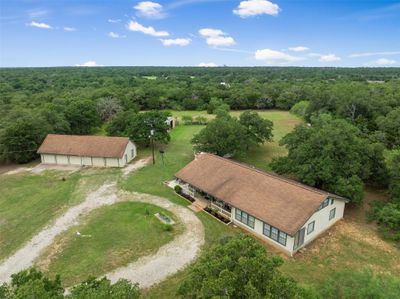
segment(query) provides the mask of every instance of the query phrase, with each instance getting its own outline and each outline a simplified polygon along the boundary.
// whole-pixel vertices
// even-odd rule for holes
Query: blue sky
[[[380,0],[330,0],[270,0],[177,0],[165,1],[93,0],[89,1],[77,0],[0,0],[0,67],[97,65],[114,66],[154,65],[165,66],[214,66],[218,65],[239,66],[393,66],[400,67],[400,2]]]

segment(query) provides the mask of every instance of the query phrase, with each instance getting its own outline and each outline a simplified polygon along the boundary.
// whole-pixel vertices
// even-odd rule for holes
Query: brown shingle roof
[[[205,192],[233,206],[238,208],[263,221],[283,231],[292,236],[301,228],[312,215],[323,201],[329,196],[341,198],[337,196],[299,183],[276,175],[258,170],[252,167],[207,153],[200,153],[195,159],[176,174],[176,177]]]
[[[127,145],[130,139],[126,137],[89,136],[65,135],[48,134],[37,152],[40,154],[54,154],[78,156],[101,157],[118,158],[122,158]]]

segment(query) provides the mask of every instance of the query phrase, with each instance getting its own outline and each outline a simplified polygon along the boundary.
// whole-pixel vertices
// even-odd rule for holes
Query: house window
[[[332,197],[331,201],[331,205],[335,204],[334,203],[334,199]]]
[[[264,223],[263,226],[263,234],[268,237],[284,246],[286,246],[287,238],[287,234],[274,227],[273,227],[268,224]]]
[[[134,155],[134,149],[131,149],[131,156],[133,159]]]
[[[279,231],[279,237],[278,242],[283,245],[286,246],[286,241],[287,237],[286,233]]]
[[[329,216],[329,220],[333,219],[334,217],[335,219],[336,209],[335,207],[334,209],[330,210]]]
[[[271,233],[271,239],[275,240],[276,242],[278,239],[279,230],[273,227],[272,226]]]
[[[328,198],[324,200],[321,204],[317,210],[318,211],[324,208],[329,205],[330,199]]]
[[[315,226],[315,221],[312,221],[312,222],[308,224],[307,229],[307,234],[311,234],[314,230]]]
[[[255,218],[253,216],[249,215],[246,213],[238,209],[236,209],[235,214],[235,219],[239,221],[254,229],[255,222]]]

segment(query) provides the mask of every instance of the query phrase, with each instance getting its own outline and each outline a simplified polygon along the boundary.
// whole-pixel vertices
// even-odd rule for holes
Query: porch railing
[[[228,211],[215,204],[212,202],[210,202],[210,208],[217,211],[217,212],[226,217],[230,219],[231,217],[231,212]]]

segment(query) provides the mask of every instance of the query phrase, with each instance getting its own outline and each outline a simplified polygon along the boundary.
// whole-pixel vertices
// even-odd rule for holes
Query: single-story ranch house
[[[266,240],[276,247],[291,255],[309,243],[343,217],[345,205],[348,200],[339,196],[301,184],[297,182],[230,160],[206,153],[199,153],[194,160],[178,172],[175,176],[175,184],[179,184],[182,188],[182,192],[198,200],[207,202],[209,208],[243,228]]]
[[[123,167],[136,157],[137,151],[135,144],[126,137],[89,136],[67,135],[62,135],[48,134],[37,152],[41,155],[41,163],[46,164],[71,165],[106,167]]]

